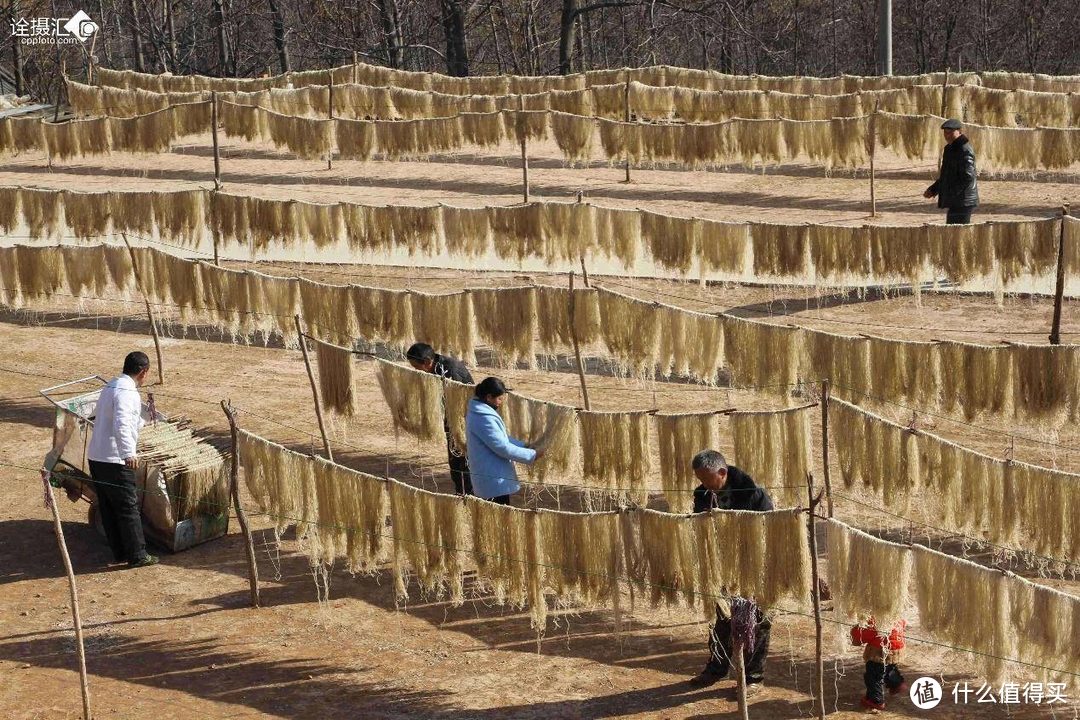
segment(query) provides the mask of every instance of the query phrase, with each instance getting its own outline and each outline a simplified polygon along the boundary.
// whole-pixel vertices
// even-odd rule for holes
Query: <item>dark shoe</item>
[[[727,672],[722,672],[708,667],[688,682],[695,687],[709,687],[719,682],[727,677]]]
[[[891,695],[905,694],[909,691],[909,686],[906,682],[902,682],[900,685],[893,687],[889,687],[889,691]]]
[[[129,567],[136,568],[155,565],[159,563],[159,558],[153,555],[147,554],[142,559],[129,562]]]
[[[878,703],[865,696],[860,701],[862,707],[875,714],[878,712],[885,710],[885,703]]]

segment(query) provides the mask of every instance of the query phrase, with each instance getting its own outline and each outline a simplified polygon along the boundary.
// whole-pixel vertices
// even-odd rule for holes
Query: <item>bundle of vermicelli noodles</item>
[[[782,393],[785,386],[793,385],[798,380],[805,332],[800,328],[795,328],[748,320],[725,314],[722,318],[724,329],[724,350],[726,362],[735,383],[742,387],[768,387],[779,388]]]
[[[1005,493],[1010,502],[1004,512],[1006,517],[1015,515],[1015,527],[1023,539],[1018,541],[1025,550],[1063,562],[1076,563],[1080,560],[1080,522],[1076,508],[1080,492],[1080,475],[1018,462],[1005,463]]]
[[[801,506],[806,496],[802,490],[806,483],[806,477],[811,468],[810,459],[810,425],[809,408],[804,407],[775,412],[734,412],[729,415],[733,440],[734,459],[739,467],[753,477],[758,485],[764,487],[777,504],[784,507]]]
[[[659,315],[660,329],[658,355],[659,372],[664,375],[672,374],[691,378],[695,381],[711,385],[717,381],[719,368],[723,364],[724,350],[723,324],[720,318],[712,314],[696,313],[660,303],[655,312]]]
[[[926,407],[938,406],[939,367],[936,343],[893,339],[869,336],[870,351],[869,395],[880,398],[891,398],[902,401],[915,402]]]
[[[554,111],[550,115],[551,133],[563,155],[572,162],[583,162],[589,160],[591,156],[595,127],[594,120],[590,117],[585,117]]]
[[[475,356],[475,337],[474,330],[476,326],[471,293],[463,292],[435,295],[416,292],[410,292],[410,298],[412,313],[412,326],[416,340],[430,344],[438,351],[456,355],[467,363],[472,363]]]
[[[474,385],[443,379],[443,399],[445,420],[449,429],[450,437],[457,451],[465,453],[467,444],[465,423],[469,401],[475,396]]]
[[[443,415],[442,384],[436,376],[379,359],[377,363],[376,376],[384,398],[390,409],[395,431],[402,431],[423,440],[435,440],[443,435]]]
[[[542,214],[543,256],[551,262],[558,261],[574,261],[584,257],[585,253],[593,250],[596,242],[596,219],[594,206],[582,202],[572,203],[548,202],[541,206]]]
[[[571,348],[575,336],[578,344],[585,345],[593,343],[598,339],[600,330],[600,313],[596,290],[588,289],[575,289],[573,295],[573,313],[571,314],[571,294],[567,289],[547,286],[537,286],[535,290],[537,305],[537,325],[539,344],[543,351],[548,352]]]
[[[1067,274],[1074,276],[1080,273],[1080,219],[1067,215],[1062,218],[1064,238],[1064,256]]]
[[[870,230],[868,226],[856,227],[847,227],[824,225],[813,225],[808,227],[808,244],[818,280],[839,281],[868,277],[870,273]]]
[[[221,126],[227,138],[239,138],[249,142],[263,139],[268,136],[267,115],[262,108],[256,106],[244,105],[220,100],[219,105]]]
[[[385,554],[386,520],[388,512],[387,481],[319,458],[314,458],[313,462],[318,508],[318,547],[320,554],[317,560],[329,564],[339,557],[345,557],[349,572],[374,572]]]
[[[608,607],[617,601],[617,565],[619,557],[619,530],[617,513],[571,513],[543,509],[539,511],[539,535],[546,566],[546,584],[563,606],[573,605],[586,608]]]
[[[940,362],[941,397],[943,410],[952,413],[963,412],[966,419],[971,420],[984,413],[1009,415],[1013,412],[1015,371],[1014,361],[1018,355],[1014,347],[978,345],[946,341],[935,346]]]
[[[1080,364],[1075,347],[1056,345],[1033,345],[1016,343],[1009,346],[1013,357],[1011,365],[1015,373],[1013,407],[1015,418],[1029,422],[1075,420],[1080,409]]]
[[[580,441],[583,451],[583,475],[587,485],[595,485],[609,489],[618,496],[626,496],[630,501],[640,505],[647,499],[647,482],[651,469],[651,456],[649,444],[649,414],[645,412],[593,412],[583,411],[578,414],[580,429]]]
[[[600,288],[597,292],[601,321],[600,334],[608,351],[626,373],[641,376],[650,376],[655,372],[660,334],[660,315],[655,304]]]
[[[578,460],[578,436],[577,409],[569,406],[532,399],[510,391],[503,411],[510,434],[525,441],[542,454],[529,468],[530,474],[540,482],[547,482],[551,476],[568,476],[576,469]]]
[[[718,434],[717,416],[713,412],[680,414],[658,414],[654,416],[657,430],[661,487],[667,499],[668,507],[671,512],[687,512],[693,507],[692,493],[697,481],[691,466],[692,458],[700,451],[716,447]]]
[[[642,214],[635,211],[600,207],[596,207],[594,212],[597,243],[597,250],[609,258],[613,256],[622,262],[623,267],[628,269],[633,266],[638,256],[642,238]]]
[[[533,367],[535,360],[534,338],[536,323],[536,299],[534,287],[519,287],[521,288],[470,289],[479,339],[495,348],[501,362],[510,367],[524,360],[529,367]]]
[[[1059,672],[1047,671],[1043,676],[1063,681],[1080,670],[1080,662],[1075,651],[1075,644],[1080,638],[1080,597],[1010,574],[1009,581],[1010,618],[1015,629],[1015,655],[1027,662],[1046,668],[1054,668]]]
[[[830,398],[830,438],[833,442],[844,483],[849,489],[859,483],[883,499],[887,506],[905,510],[912,496],[924,482],[918,439],[912,430],[895,424],[838,399]]]
[[[721,272],[742,275],[745,269],[745,260],[751,239],[748,224],[740,223],[727,223],[716,221],[704,220],[700,222],[699,239],[700,253],[699,258],[702,274],[708,271]]]
[[[802,277],[807,272],[808,249],[808,231],[806,225],[781,225],[769,223],[756,223],[751,225],[751,234],[753,246],[754,274]]]
[[[328,285],[301,278],[299,282],[299,294],[303,318],[311,334],[322,339],[343,345],[351,343],[356,333],[356,320],[349,294],[351,289],[347,286]]]
[[[649,247],[654,260],[661,266],[685,274],[689,271],[694,260],[700,254],[699,243],[700,224],[691,218],[683,218],[648,212],[641,212],[641,238]]]
[[[886,629],[903,617],[908,604],[908,592],[912,563],[911,550],[907,547],[879,539],[830,517],[826,522],[827,536],[828,580],[836,614],[840,620],[853,620],[863,623],[873,620],[878,628]]]
[[[460,605],[463,601],[463,579],[466,529],[465,506],[463,499],[455,495],[434,493],[390,479],[389,484],[390,516],[393,533],[393,566],[396,596],[407,597],[405,574],[406,567],[412,571],[424,592],[440,597],[446,591],[453,605]]]
[[[492,591],[498,604],[508,604],[517,608],[530,607],[531,622],[533,629],[542,630],[546,623],[547,607],[544,591],[546,580],[544,547],[541,540],[541,514],[536,511],[518,509],[468,495],[464,500],[470,512],[473,556],[476,564],[478,582]]]
[[[269,141],[277,147],[285,148],[302,159],[313,160],[325,158],[331,150],[331,135],[335,121],[289,116],[269,111],[262,111],[265,115],[265,121]]]
[[[358,403],[354,388],[352,352],[348,349],[320,341],[315,341],[316,355],[320,389],[320,398],[324,409],[349,418],[356,413]]]
[[[352,299],[351,307],[355,321],[355,334],[368,341],[382,341],[392,345],[403,345],[413,338],[412,325],[411,294],[406,291],[353,285],[349,285],[349,293]]]
[[[679,604],[680,600],[688,607],[693,607],[697,599],[697,583],[699,579],[697,543],[694,534],[696,526],[687,516],[642,509],[637,512],[643,565],[639,570],[638,581],[651,596],[651,603],[654,607],[663,604],[671,606]]]
[[[258,506],[274,521],[279,534],[291,525],[298,524],[298,535],[306,534],[318,521],[318,500],[316,492],[312,458],[292,451],[241,429],[238,434],[240,458],[248,490]]]
[[[868,338],[833,334],[822,331],[806,333],[806,364],[810,379],[829,379],[835,387],[851,398],[866,393],[870,383],[870,354],[872,342]]]

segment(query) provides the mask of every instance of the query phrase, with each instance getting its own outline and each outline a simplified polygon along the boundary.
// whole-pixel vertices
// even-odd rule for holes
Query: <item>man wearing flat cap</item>
[[[948,119],[941,125],[946,143],[944,150],[938,179],[924,192],[924,197],[929,198],[937,197],[939,208],[947,209],[946,224],[966,224],[970,222],[972,212],[978,204],[977,171],[974,151],[969,140],[962,132],[962,123],[955,119]]]

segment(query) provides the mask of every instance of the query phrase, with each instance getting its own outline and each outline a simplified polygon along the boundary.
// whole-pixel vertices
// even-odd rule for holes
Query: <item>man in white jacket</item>
[[[116,562],[126,561],[133,567],[156,564],[159,559],[146,553],[136,481],[138,435],[142,424],[142,404],[138,388],[144,384],[149,368],[149,359],[145,353],[135,351],[126,355],[122,374],[110,381],[101,392],[96,408],[92,434],[87,453],[91,473],[97,497],[97,509]]]

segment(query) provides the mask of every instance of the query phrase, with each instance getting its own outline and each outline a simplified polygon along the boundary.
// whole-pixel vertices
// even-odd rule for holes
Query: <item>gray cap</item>
[[[958,130],[962,128],[962,124],[959,120],[955,119],[948,119],[941,125],[941,129]]]

